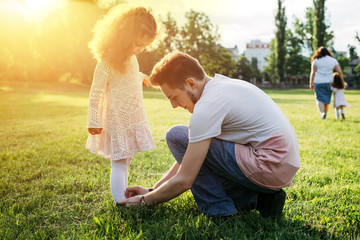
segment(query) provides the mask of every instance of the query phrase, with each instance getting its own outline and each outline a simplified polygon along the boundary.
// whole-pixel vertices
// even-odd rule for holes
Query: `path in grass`
[[[84,238],[167,239],[275,239],[316,239],[321,238],[360,239],[360,150],[359,136],[360,130],[360,91],[346,91],[346,98],[352,107],[346,110],[347,121],[337,121],[331,111],[326,121],[321,121],[315,107],[313,93],[307,90],[272,90],[266,91],[279,105],[295,128],[299,140],[302,166],[294,181],[294,185],[286,189],[288,198],[284,211],[284,218],[275,222],[260,218],[256,211],[244,212],[226,220],[208,218],[199,213],[190,192],[186,193],[170,202],[146,209],[136,209],[125,210],[114,207],[109,187],[110,162],[87,152],[84,148],[87,135],[86,126],[88,95],[88,86],[60,84],[25,84],[0,82],[0,175],[0,239]],[[173,160],[164,141],[164,136],[167,129],[176,124],[186,124],[191,116],[186,110],[172,108],[159,91],[150,90],[144,93],[146,108],[153,135],[157,146],[156,150],[138,154],[133,159],[130,170],[129,184],[152,186],[172,164]]]

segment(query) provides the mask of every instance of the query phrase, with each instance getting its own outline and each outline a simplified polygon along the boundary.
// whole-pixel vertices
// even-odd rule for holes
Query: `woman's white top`
[[[336,65],[337,66],[339,64],[337,60],[336,59],[332,57],[327,55],[327,56],[318,59],[314,59],[314,62],[313,60],[312,65],[315,65],[317,69],[314,79],[314,83],[318,84],[321,83],[329,83],[333,81],[333,71]]]

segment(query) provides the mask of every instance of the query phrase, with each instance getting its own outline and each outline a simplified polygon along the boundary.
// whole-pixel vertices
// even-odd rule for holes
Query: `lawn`
[[[298,136],[302,166],[295,178],[293,186],[285,189],[288,195],[283,218],[275,221],[261,218],[257,211],[241,212],[237,215],[227,219],[213,219],[201,214],[197,209],[194,199],[189,191],[172,201],[149,208],[125,209],[114,207],[109,185],[110,162],[88,152],[84,147],[87,136],[86,123],[89,86],[62,84],[39,84],[0,82],[0,235],[0,239],[205,239],[360,239],[360,90],[348,90],[345,94],[351,108],[345,110],[347,119],[343,121],[335,119],[332,108],[329,113],[327,120],[322,121],[315,107],[313,92],[305,89],[287,90],[270,90],[266,91],[281,108],[292,124]],[[149,187],[156,183],[172,164],[174,160],[166,146],[164,136],[167,129],[176,124],[187,124],[191,115],[184,109],[172,109],[169,103],[158,90],[145,90],[144,95],[148,117],[157,149],[148,152],[135,155],[130,168],[129,183]]]

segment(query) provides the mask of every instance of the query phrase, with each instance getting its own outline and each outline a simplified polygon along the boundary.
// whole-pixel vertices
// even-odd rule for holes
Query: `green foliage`
[[[220,39],[220,35],[218,33],[217,27],[214,27],[209,18],[204,12],[198,12],[191,10],[185,14],[187,21],[181,30],[182,42],[182,46],[178,46],[180,50],[189,54],[197,59],[201,62],[205,57],[213,51],[216,46],[216,42]]]
[[[286,74],[291,76],[308,75],[309,75],[310,71],[309,63],[311,61],[303,55],[302,51],[302,47],[303,41],[292,33],[291,30],[287,30],[287,44],[286,67]]]
[[[217,27],[212,24],[208,16],[204,13],[191,10],[185,14],[187,21],[183,26],[178,27],[174,18],[168,12],[166,19],[161,20],[164,27],[164,38],[157,49],[152,53],[146,53],[139,56],[139,61],[140,65],[145,64],[142,68],[148,72],[149,67],[155,65],[157,61],[161,59],[166,54],[173,51],[182,51],[198,59],[200,63],[203,67],[207,74],[211,76],[216,73],[224,74],[233,77],[238,77],[237,72],[237,67],[236,62],[229,51],[217,43],[221,37],[218,33]]]
[[[13,81],[74,81],[87,83],[92,81],[92,72],[88,69],[93,69],[96,63],[92,58],[87,45],[92,35],[91,30],[94,24],[103,12],[94,4],[87,2],[70,1],[65,9],[57,9],[52,12],[39,21],[28,21],[16,6],[12,9],[0,8],[0,25],[1,29],[0,52],[0,67],[2,79],[9,79]],[[80,10],[82,14],[78,14]]]
[[[209,59],[204,67],[210,76],[213,76],[213,74],[217,73],[225,75],[231,77],[238,78],[238,73],[237,64],[234,58],[230,52],[225,48],[220,45],[217,45],[216,50],[211,55],[211,59],[210,61]]]
[[[358,57],[356,50],[356,47],[352,45],[348,44],[347,46],[349,51],[349,59],[350,61],[354,59],[357,59]]]
[[[96,62],[93,58],[87,46],[92,37],[92,29],[97,20],[106,12],[95,4],[107,9],[122,1],[118,0],[109,1],[95,0],[70,1],[64,9],[60,9],[52,13],[39,22],[26,21],[24,17],[18,9],[11,9],[11,15],[8,8],[0,9],[0,25],[1,29],[0,48],[0,78],[15,81],[72,82],[91,83],[93,72]],[[180,28],[169,12],[162,21],[164,28],[164,38],[157,49],[153,52],[147,52],[139,55],[139,61],[142,71],[149,74],[155,63],[170,51],[179,50],[190,54],[198,59],[208,74],[212,75],[216,72],[232,76],[237,76],[236,64],[229,51],[218,44],[220,37],[216,26],[212,24],[208,16],[204,13],[191,10],[186,13],[187,22]]]
[[[234,75],[236,71],[236,64],[228,50],[216,43],[220,40],[220,36],[218,33],[218,28],[212,24],[208,16],[204,13],[191,10],[185,14],[187,21],[184,26],[183,25],[180,32],[181,38],[181,42],[179,42],[178,49],[198,59],[200,63],[203,67],[207,74],[211,76],[216,73],[223,73],[231,75]]]
[[[166,19],[161,20],[164,27],[164,38],[157,49],[152,53],[144,53],[139,56],[139,62],[141,67],[148,73],[155,64],[159,60],[166,54],[173,51],[181,51],[189,54],[199,60],[207,74],[211,76],[216,73],[223,74],[232,77],[238,77],[238,73],[237,64],[230,52],[219,44],[217,43],[220,38],[220,36],[217,31],[217,27],[214,27],[209,18],[206,14],[192,10],[186,13],[187,22],[182,26],[178,27],[174,18],[168,12]]]
[[[255,76],[255,79],[257,75],[255,74],[257,73],[255,68],[254,67],[245,56],[240,56],[237,63],[237,66],[239,70],[239,78],[243,80],[249,81],[253,79]]]
[[[285,85],[289,78],[295,77],[295,78],[309,75],[310,69],[310,62],[309,57],[303,56],[307,54],[312,55],[314,48],[313,42],[319,43],[319,39],[321,39],[320,43],[325,46],[332,47],[333,32],[329,31],[330,25],[327,25],[325,18],[325,0],[313,0],[314,8],[310,7],[307,7],[305,13],[305,21],[301,21],[300,19],[295,17],[295,21],[293,23],[293,29],[286,30],[286,26],[287,20],[285,14],[285,8],[282,1],[278,0],[278,7],[275,19],[276,31],[274,40],[270,43],[270,49],[271,53],[268,57],[268,65],[264,70],[264,74],[271,82],[275,83],[284,82],[284,78],[286,75]]]
[[[325,0],[313,0],[314,6],[314,24],[314,29],[313,36],[314,34],[313,41],[313,49],[317,49],[322,46],[325,46],[325,33],[326,29],[325,20]]]
[[[267,58],[268,65],[264,68],[264,73],[266,80],[272,82],[272,83],[276,83],[277,82],[276,67],[276,54],[275,39],[272,39],[270,43],[270,53],[268,57]]]
[[[286,47],[286,29],[287,19],[285,13],[285,7],[282,6],[283,3],[282,0],[278,0],[278,8],[277,13],[275,19],[276,32],[275,34],[276,56],[276,73],[280,82],[284,82],[285,70]]]
[[[311,55],[314,51],[313,46],[313,36],[314,28],[313,21],[314,23],[313,14],[313,10],[311,7],[307,7],[305,13],[305,22],[303,22],[298,18],[295,17],[294,24],[293,22],[294,28],[294,32],[297,37],[302,40],[302,45],[303,49],[306,49]]]
[[[289,90],[285,91],[273,90],[267,92],[283,111],[293,126],[298,137],[302,165],[293,182],[293,186],[286,188],[288,198],[285,206],[283,218],[275,221],[261,218],[257,211],[243,212],[226,219],[214,219],[200,214],[190,191],[169,202],[148,208],[126,209],[114,207],[109,184],[110,162],[88,152],[84,147],[87,138],[86,123],[89,86],[54,83],[28,84],[0,82],[0,122],[2,123],[0,147],[0,239],[360,239],[360,203],[359,126],[360,91],[345,91],[346,99],[352,107],[346,110],[346,121],[340,121],[329,115],[327,120],[321,121],[314,103],[314,94],[308,90]],[[153,186],[175,161],[166,146],[164,136],[168,128],[176,124],[187,124],[191,115],[184,109],[173,109],[159,90],[149,90],[144,92],[145,105],[150,125],[157,149],[135,155],[130,166],[129,185]]]
[[[354,69],[355,72],[357,77],[360,78],[360,62]]]
[[[321,1],[325,4],[325,0],[314,0],[313,2],[314,6],[312,7],[307,7],[305,13],[305,20],[304,22],[299,19],[295,17],[294,26],[294,31],[297,36],[303,41],[303,50],[309,53],[310,56],[318,48],[314,46],[315,41],[317,46],[319,41],[319,40],[314,38],[322,38],[321,43],[329,49],[333,49],[333,41],[334,35],[333,31],[330,31],[330,23],[327,22],[325,16],[326,7],[324,5],[323,9],[319,9],[315,10],[319,5],[321,8]],[[315,34],[315,24],[317,25],[317,29]],[[314,15],[318,13],[318,16]]]
[[[337,61],[338,61],[341,68],[341,69],[346,70],[348,68],[350,60],[346,56],[340,55],[341,56],[337,57]],[[344,77],[348,76],[347,75],[347,71],[343,71]]]
[[[163,25],[164,29],[164,38],[160,43],[158,47],[155,51],[156,55],[160,58],[167,54],[168,53],[179,49],[177,48],[181,45],[180,34],[180,30],[178,26],[177,25],[176,20],[172,17],[170,12],[167,13],[166,19],[162,19],[161,21]]]

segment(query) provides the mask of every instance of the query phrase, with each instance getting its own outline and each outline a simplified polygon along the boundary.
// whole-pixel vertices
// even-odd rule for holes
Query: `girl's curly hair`
[[[150,39],[155,39],[157,35],[157,24],[155,19],[148,9],[141,7],[126,9],[121,4],[108,11],[110,12],[95,24],[94,31],[94,38],[89,42],[89,47],[95,58],[99,61],[104,60],[114,68],[120,72],[124,72],[126,70],[127,62],[133,54],[136,41],[146,36]]]

